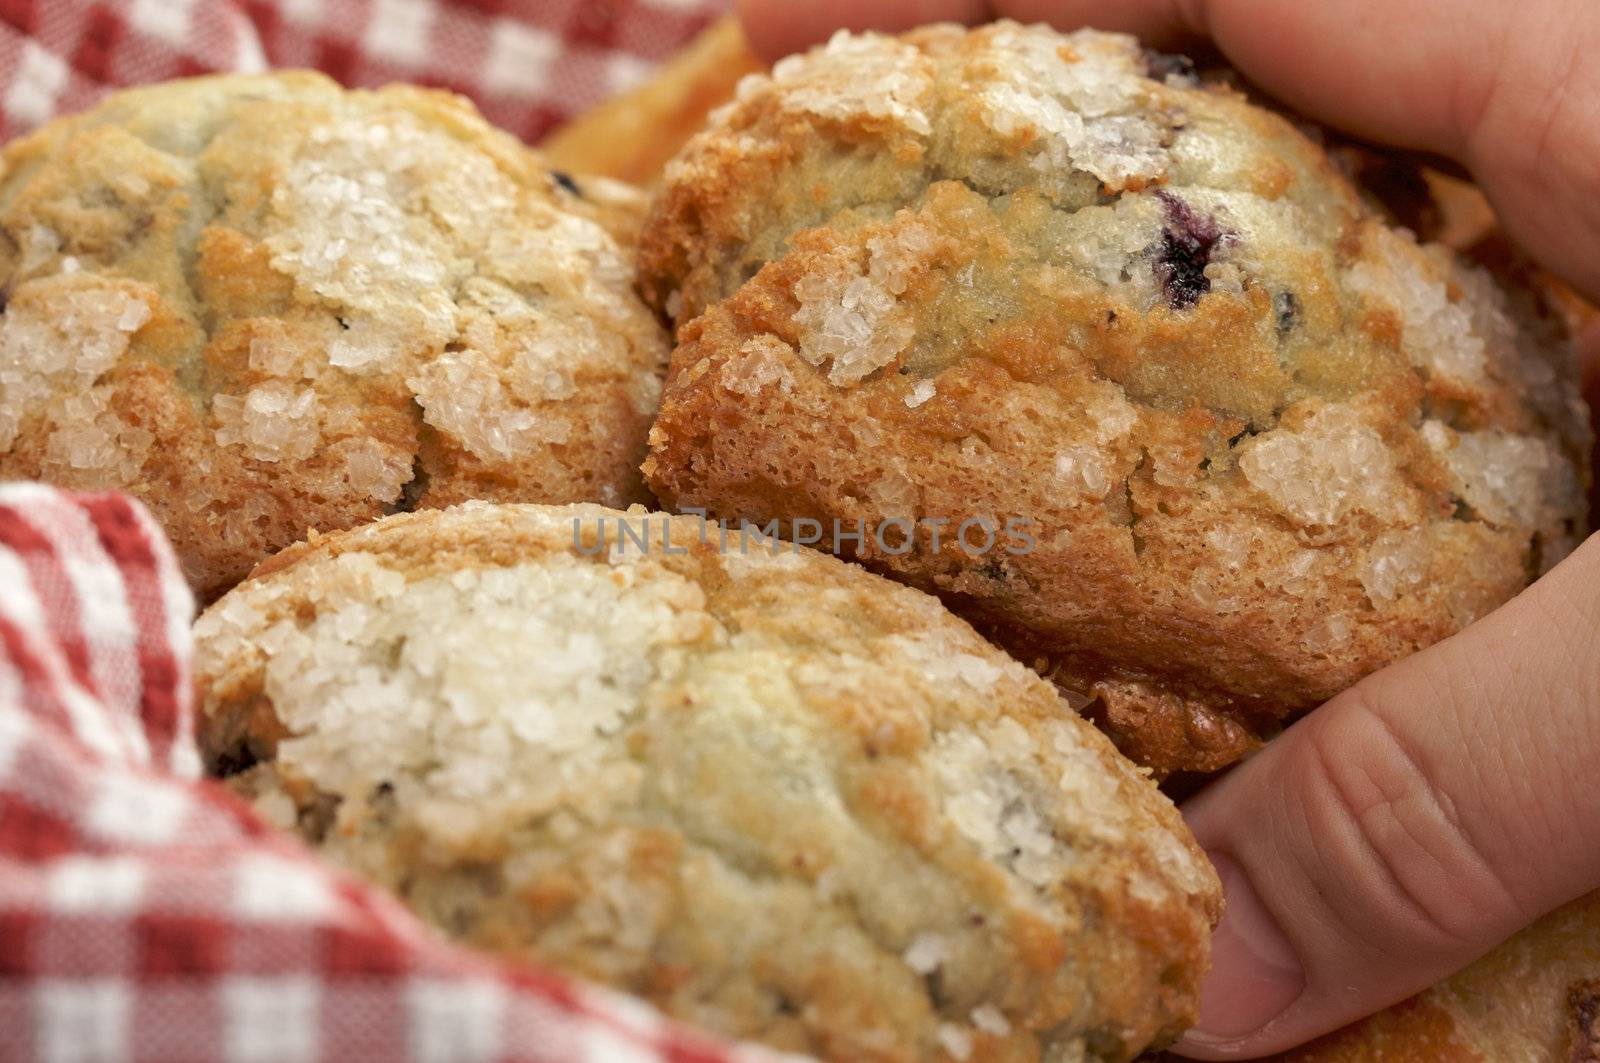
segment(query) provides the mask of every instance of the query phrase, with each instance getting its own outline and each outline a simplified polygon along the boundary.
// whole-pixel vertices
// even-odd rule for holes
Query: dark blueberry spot
[[[1216,245],[1228,237],[1213,217],[1198,213],[1184,201],[1165,191],[1155,193],[1163,203],[1167,218],[1153,268],[1163,287],[1168,304],[1174,309],[1185,309],[1193,306],[1210,289],[1210,281],[1204,274]]]
[[[583,193],[580,187],[570,174],[560,170],[552,169],[551,175],[556,184],[570,194],[580,199],[584,198]]]
[[[401,498],[394,503],[394,511],[402,513],[415,512],[429,487],[430,478],[420,455],[414,457],[412,465],[412,478],[402,486]]]
[[[212,771],[215,776],[225,778],[237,775],[253,767],[260,762],[259,756],[246,742],[235,747],[217,754],[212,765]]]
[[[394,790],[394,786],[392,782],[384,781],[378,784],[374,791],[375,795],[379,797],[387,797],[393,794]]]
[[[909,366],[902,365],[898,370],[899,375],[909,375],[910,371]]]
[[[1117,318],[1117,314],[1115,310],[1108,310],[1106,316],[1106,322],[1108,325],[1116,323]]]
[[[337,316],[336,320],[341,329],[348,331],[351,327],[348,321],[342,316]]]
[[[1298,299],[1292,292],[1286,290],[1278,293],[1274,296],[1273,304],[1277,331],[1282,336],[1293,330],[1298,323],[1301,311],[1301,305]]]
[[[1595,1053],[1600,1052],[1600,1035],[1596,1035],[1600,1027],[1600,982],[1591,979],[1572,983],[1569,987],[1567,1000],[1571,1017],[1571,1027],[1578,1031],[1577,1040],[1581,1042],[1571,1058],[1580,1059],[1586,1055],[1593,1059]]]
[[[1175,76],[1187,82],[1198,81],[1196,65],[1192,59],[1185,55],[1166,53],[1153,49],[1145,49],[1144,57],[1148,76],[1155,80],[1162,80]]]

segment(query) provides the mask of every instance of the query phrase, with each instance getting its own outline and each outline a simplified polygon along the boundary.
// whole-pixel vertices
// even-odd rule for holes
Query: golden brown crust
[[[596,197],[557,181],[536,157],[452,95],[395,86],[378,92],[345,92],[321,75],[289,73],[197,79],[119,93],[89,113],[57,121],[7,146],[0,164],[0,274],[8,297],[0,334],[0,475],[130,491],[151,506],[173,539],[190,580],[207,596],[227,587],[257,561],[315,528],[343,528],[403,507],[441,505],[472,497],[625,502],[644,495],[637,469],[667,347],[657,321],[632,293],[628,255],[611,235],[635,228],[639,203],[607,185]]]
[[[1574,982],[1568,989],[1567,1000],[1569,1015],[1568,1031],[1569,1035],[1568,1055],[1571,1063],[1600,1063],[1600,978],[1587,978]]]
[[[1380,1060],[1406,1063],[1491,1063],[1488,1059],[1460,1040],[1451,1013],[1426,998],[1413,998],[1394,1006],[1363,1022],[1328,1035],[1307,1046],[1270,1058],[1275,1063],[1376,1063]]]
[[[932,599],[811,551],[718,548],[716,533],[695,521],[669,518],[633,511],[650,549],[618,546],[613,510],[479,505],[397,516],[285,550],[205,613],[197,628],[201,714],[208,761],[275,818],[316,842],[327,856],[395,889],[425,918],[462,939],[619,985],[708,1028],[838,1060],[1031,1060],[1081,1050],[1088,1059],[1127,1059],[1192,1022],[1209,926],[1220,913],[1215,877],[1172,806],[1037,676],[991,647]]]
[[[1145,76],[1147,60],[1128,38],[997,25],[974,32],[939,26],[896,39],[847,37],[751,86],[672,166],[641,240],[641,279],[649,296],[679,319],[678,341],[645,473],[663,502],[760,522],[946,520],[944,548],[919,524],[910,551],[842,544],[873,568],[932,592],[1068,689],[1087,696],[1126,752],[1159,771],[1218,769],[1276,732],[1281,723],[1380,666],[1444,637],[1512,595],[1581,536],[1588,433],[1560,334],[1438,248],[1419,246],[1373,213],[1320,150],[1285,121],[1223,90]],[[949,532],[968,520],[1028,520],[1035,543],[1025,552],[951,550]]]

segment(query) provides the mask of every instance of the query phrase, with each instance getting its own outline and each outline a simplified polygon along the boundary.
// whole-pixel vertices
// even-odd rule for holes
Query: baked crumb
[[[395,891],[422,918],[453,938],[618,986],[712,1030],[834,1060],[920,1061],[960,1051],[974,1057],[1127,1060],[1192,1022],[1210,926],[1221,913],[1217,879],[1172,805],[1091,726],[1063,709],[1052,686],[990,645],[930,597],[824,555],[777,542],[718,550],[699,521],[632,510],[478,504],[398,516],[286,550],[207,610],[196,625],[203,743],[213,772],[333,860]]]
[[[194,79],[118,93],[88,114],[59,120],[5,148],[0,271],[10,296],[0,324],[0,473],[79,487],[124,489],[142,499],[163,522],[195,587],[212,596],[310,528],[343,528],[403,507],[444,505],[470,497],[627,502],[644,496],[637,468],[659,396],[667,337],[633,290],[630,243],[639,208],[618,188],[591,186],[592,198],[566,194],[535,155],[489,126],[460,98],[406,87],[348,93],[320,75],[291,73]]]
[[[673,369],[644,469],[660,499],[733,519],[878,523],[893,517],[1028,521],[1034,547],[1003,559],[940,547],[921,525],[905,551],[846,543],[856,560],[942,597],[1010,650],[1078,693],[1127,753],[1159,772],[1220,769],[1293,718],[1385,664],[1444,638],[1512,596],[1582,540],[1590,440],[1569,340],[1537,299],[1400,228],[1291,122],[1123,35],[1000,24],[926,27],[898,37],[847,35],[756,80],[672,164],[641,236],[641,286],[679,325]],[[827,90],[826,114],[794,96]],[[871,86],[902,86],[891,101]]]

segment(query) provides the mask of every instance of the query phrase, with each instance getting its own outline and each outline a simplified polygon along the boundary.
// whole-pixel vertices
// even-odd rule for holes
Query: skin
[[[1217,933],[1200,1022],[1178,1048],[1196,1059],[1249,1058],[1285,1049],[1403,999],[1454,972],[1545,912],[1600,886],[1600,792],[1589,782],[1600,747],[1600,539],[1597,534],[1518,598],[1458,635],[1366,679],[1300,721],[1258,755],[1189,801],[1184,814],[1223,875],[1229,911]],[[1164,48],[1215,47],[1257,84],[1298,109],[1363,137],[1448,158],[1469,171],[1492,200],[1508,233],[1543,264],[1592,300],[1600,297],[1600,52],[1600,6],[1588,0],[1526,0],[1518,4],[1367,0],[1285,3],[1273,0],[885,0],[868,6],[849,0],[740,0],[748,33],[756,48],[773,57],[822,40],[836,27],[900,29],[931,20],[979,21],[995,17],[1131,31]],[[1586,391],[1600,405],[1600,331],[1584,336]]]

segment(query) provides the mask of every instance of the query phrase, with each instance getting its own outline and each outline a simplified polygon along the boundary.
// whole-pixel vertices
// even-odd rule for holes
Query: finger
[[[1600,792],[1589,783],[1600,742],[1600,537],[1594,537],[1520,597],[1454,638],[1376,674],[1319,709],[1185,807],[1185,816],[1222,871],[1229,909],[1216,939],[1199,1024],[1178,1048],[1201,1059],[1241,1058],[1281,1050],[1408,997],[1471,961],[1534,919],[1600,883]]]
[[[765,58],[775,59],[823,41],[840,28],[855,30],[874,29],[895,32],[932,22],[949,21],[972,24],[984,20],[989,14],[988,5],[982,0],[885,0],[879,3],[864,3],[852,0],[738,0],[738,10],[753,49]]]
[[[1595,439],[1600,439],[1600,322],[1595,322],[1581,341],[1582,369],[1584,376],[1584,397],[1589,400],[1589,422],[1595,434]],[[1600,446],[1589,452],[1589,528],[1600,528]]]
[[[1135,33],[1153,44],[1185,44],[1206,37],[1255,84],[1305,114],[1370,139],[1461,158],[1498,85],[1497,77],[1548,64],[1575,27],[1596,22],[1581,0],[1539,0],[1523,5],[1463,5],[1447,0],[1395,4],[1388,0],[1336,0],[1315,4],[1289,4],[1266,0],[996,0],[996,13],[1026,21],[1046,21],[1062,29],[1090,26]],[[1542,77],[1532,83],[1554,87],[1553,77]]]
[[[995,0],[994,7],[998,15],[1026,23],[1046,23],[1065,30],[1090,27],[1102,30],[1136,34],[1150,46],[1179,50],[1193,47],[1207,38],[1202,5],[1188,0],[1123,0],[1119,2],[1104,0]]]
[[[1594,319],[1579,336],[1577,342],[1580,359],[1580,369],[1584,395],[1589,405],[1593,431],[1600,439],[1600,315],[1596,315]],[[1590,529],[1600,529],[1600,446],[1591,453]]]
[[[995,0],[992,6],[970,0],[907,0],[866,5],[838,0],[740,0],[751,37],[766,54],[780,54],[820,40],[835,27],[901,29],[914,22],[938,19],[973,21],[992,13],[1069,28],[1089,25],[1132,31],[1161,46],[1207,36],[1253,83],[1311,117],[1370,139],[1451,158],[1474,172],[1517,243],[1591,297],[1600,297],[1600,208],[1591,190],[1600,184],[1600,65],[1589,60],[1600,48],[1600,7],[1587,0],[1530,0],[1517,4],[1463,4],[1449,0],[1328,0],[1319,4],[1265,0]]]
[[[1502,5],[1461,5],[1442,0],[1397,5],[1388,0],[1344,0],[1315,4],[1284,4],[1276,0],[1117,0],[996,0],[992,5],[972,0],[896,0],[868,5],[845,0],[741,0],[739,8],[752,41],[763,54],[780,55],[824,40],[835,28],[898,30],[929,21],[978,21],[991,14],[1070,29],[1086,26],[1136,33],[1154,46],[1177,46],[1208,36],[1251,79],[1298,108],[1364,135],[1448,153],[1461,139],[1453,124],[1457,110],[1478,105],[1511,13]]]
[[[1133,32],[1153,44],[1178,44],[1206,37],[1257,86],[1306,114],[1367,138],[1459,158],[1493,89],[1495,73],[1512,38],[1553,43],[1560,34],[1524,32],[1521,25],[1554,8],[1572,7],[1570,0],[1539,0],[1514,9],[1507,5],[1463,5],[1446,0],[1396,4],[1388,0],[1335,0],[1314,4],[1289,4],[1268,0],[996,0],[997,13],[1022,20],[1043,20],[1064,29],[1088,26]]]

